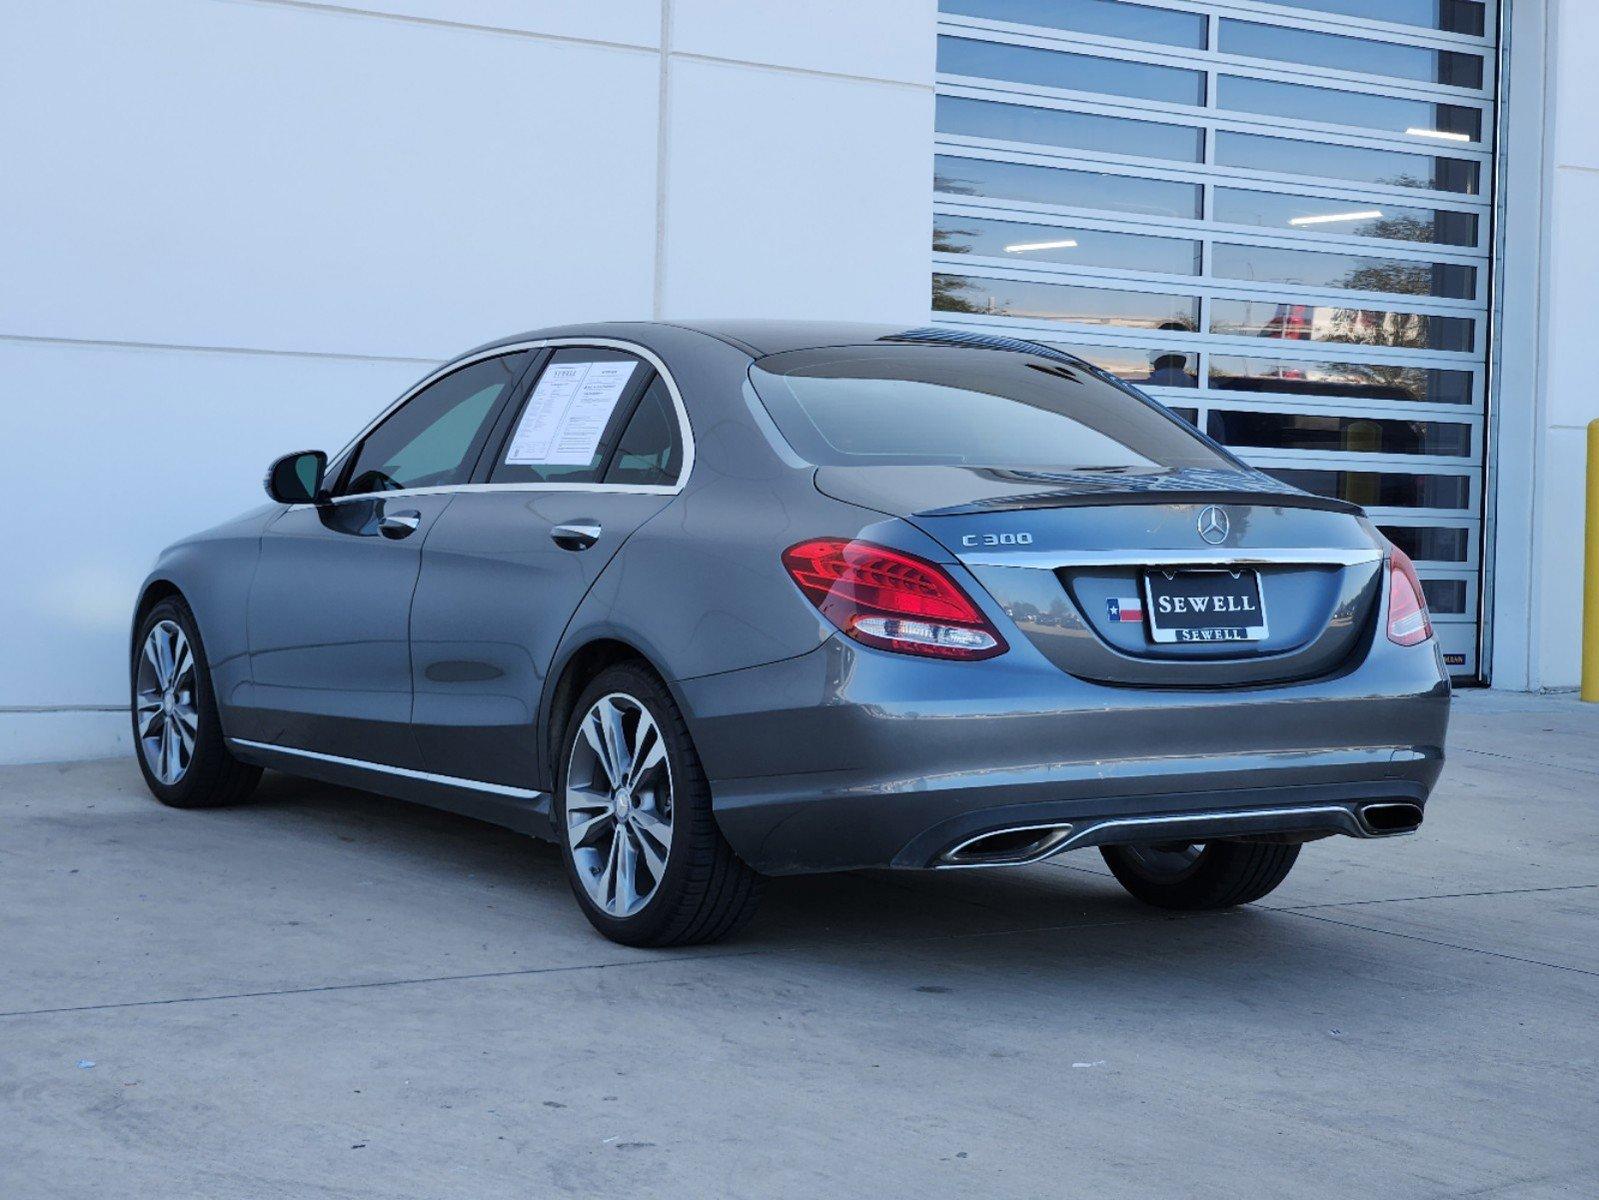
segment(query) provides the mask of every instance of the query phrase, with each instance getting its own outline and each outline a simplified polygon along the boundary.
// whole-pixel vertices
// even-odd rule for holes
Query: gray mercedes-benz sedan
[[[268,767],[450,809],[557,841],[581,909],[605,936],[638,946],[703,942],[729,934],[753,914],[764,875],[878,867],[951,870],[1020,864],[1095,846],[1133,896],[1187,910],[1252,902],[1280,884],[1306,841],[1335,834],[1371,839],[1414,831],[1442,765],[1450,686],[1413,565],[1352,505],[1302,492],[1250,467],[1136,390],[1056,347],[947,330],[792,323],[595,323],[492,342],[431,372],[337,454],[291,453],[270,467],[267,505],[165,550],[136,600],[130,676],[138,762],[154,795],[179,808],[238,802]]]

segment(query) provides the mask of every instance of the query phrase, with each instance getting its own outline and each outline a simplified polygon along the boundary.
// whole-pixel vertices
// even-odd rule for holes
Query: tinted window
[[[1483,58],[1479,55],[1432,49],[1400,43],[1372,40],[1231,19],[1222,19],[1220,49],[1226,53],[1269,60],[1274,63],[1289,61],[1355,72],[1382,75],[1479,90],[1483,81]]]
[[[1365,127],[1448,141],[1477,141],[1481,133],[1481,112],[1478,108],[1227,75],[1219,77],[1218,105],[1225,109],[1324,123]]]
[[[1010,468],[1185,467],[1228,469],[1235,465],[1157,407],[1069,360],[1012,351],[885,344],[785,353],[760,360],[750,372],[756,391],[784,436],[801,456],[818,465],[943,464]]]
[[[1290,359],[1260,359],[1212,354],[1209,360],[1208,386],[1213,389],[1246,392],[1262,392],[1469,405],[1472,398],[1472,375],[1470,371],[1367,363]]]
[[[935,158],[935,189],[949,194],[1083,208],[1131,212],[1164,217],[1195,219],[1200,217],[1200,185],[1117,174],[1055,168],[1001,161],[941,155]]]
[[[1015,104],[974,100],[960,97],[939,96],[936,103],[936,130],[946,134],[1099,151],[1122,155],[1196,162],[1202,157],[1203,133],[1192,127]]]
[[[965,215],[936,214],[932,249],[940,253],[973,255],[1000,259],[1018,266],[1045,263],[1174,274],[1199,274],[1200,246],[1197,241],[1112,232],[1054,224],[1044,225],[984,219]]]
[[[1322,452],[1413,454],[1467,457],[1471,454],[1471,430],[1469,425],[1419,420],[1391,420],[1360,417],[1299,413],[1247,412],[1212,410],[1207,418],[1207,433],[1229,446],[1267,447]]]
[[[1205,101],[1203,72],[1103,57],[1047,50],[1013,44],[941,36],[938,40],[937,69],[941,73],[1137,98],[1186,105],[1203,105]]]
[[[1061,349],[1085,360],[1107,372],[1141,387],[1167,387],[1190,388],[1197,386],[1198,355],[1169,347],[1153,349],[1074,344],[1060,344]],[[1174,412],[1194,412],[1173,408]]]
[[[939,9],[944,12],[994,20],[1064,29],[1098,35],[1202,49],[1206,39],[1206,23],[1203,15],[1171,11],[1114,0],[940,0]]]
[[[1470,506],[1470,484],[1467,476],[1435,474],[1391,474],[1372,472],[1267,467],[1267,473],[1287,483],[1313,493],[1341,499],[1367,507],[1408,507],[1465,510]]]
[[[1258,301],[1218,298],[1211,303],[1211,332],[1225,335],[1463,352],[1473,350],[1474,321],[1468,318],[1280,301]]]
[[[367,435],[356,452],[341,494],[346,495],[463,483],[470,476],[500,399],[515,382],[530,357],[524,352],[481,361],[460,369],[423,389]]]
[[[1476,297],[1476,270],[1468,265],[1436,263],[1410,259],[1389,259],[1328,252],[1218,243],[1213,246],[1212,274],[1220,277],[1321,288],[1336,288],[1464,299]]]
[[[681,470],[683,450],[677,413],[664,381],[657,375],[652,380],[620,438],[613,459],[604,476],[605,483],[649,485],[670,485],[675,483]]]
[[[1218,223],[1256,226],[1311,233],[1321,233],[1447,245],[1476,246],[1478,231],[1476,215],[1466,212],[1402,206],[1385,201],[1342,200],[1219,187],[1214,190],[1214,218]]]
[[[1380,531],[1412,559],[1418,561],[1468,562],[1468,531],[1462,527],[1382,526]]]
[[[596,482],[640,389],[645,385],[651,370],[635,356],[615,350],[583,347],[563,347],[554,353],[523,402],[500,449],[490,475],[490,482],[537,482],[570,483]]]
[[[1485,6],[1482,0],[1273,0],[1288,7],[1412,25],[1481,37],[1485,31]]]

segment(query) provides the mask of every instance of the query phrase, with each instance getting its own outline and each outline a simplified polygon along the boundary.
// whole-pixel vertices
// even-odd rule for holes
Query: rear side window
[[[454,371],[421,390],[367,435],[356,451],[341,495],[352,495],[463,483],[471,473],[500,402],[521,374],[531,356],[524,352],[483,360]]]
[[[1128,467],[1237,469],[1238,463],[1155,404],[1103,378],[1086,365],[1066,357],[987,348],[883,343],[782,353],[759,360],[750,370],[755,391],[787,441],[800,456],[817,465],[956,465],[985,467],[1074,469]]]
[[[651,379],[651,368],[632,354],[603,348],[565,347],[556,351],[542,370],[515,417],[489,476],[491,482],[597,483],[638,398]]]
[[[613,458],[603,479],[607,483],[643,485],[670,485],[675,483],[681,470],[683,452],[680,427],[672,399],[664,381],[657,374],[652,379],[619,441]]]

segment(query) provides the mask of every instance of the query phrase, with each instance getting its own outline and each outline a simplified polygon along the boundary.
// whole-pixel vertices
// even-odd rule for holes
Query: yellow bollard
[[[1580,698],[1584,701],[1599,702],[1599,418],[1588,423],[1587,432],[1586,529],[1584,576],[1582,662]]]

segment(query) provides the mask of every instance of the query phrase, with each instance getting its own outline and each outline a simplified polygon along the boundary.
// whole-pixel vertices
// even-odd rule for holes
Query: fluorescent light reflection
[[[1469,135],[1461,133],[1417,127],[1411,127],[1404,130],[1407,135],[1459,142],[1468,143],[1473,140]]]
[[[1323,214],[1291,218],[1288,223],[1294,226],[1307,226],[1375,219],[1381,218],[1384,214],[1379,210],[1364,210],[1351,212]]]
[[[1078,242],[1072,238],[1032,243],[1019,243],[1007,245],[1003,248],[1006,253],[1018,253],[1041,250],[1078,247]]]

